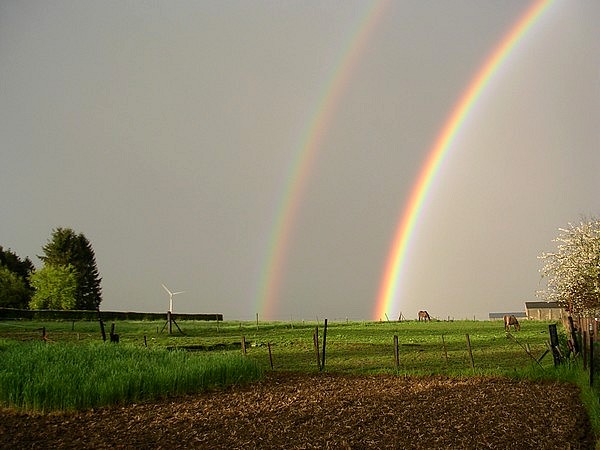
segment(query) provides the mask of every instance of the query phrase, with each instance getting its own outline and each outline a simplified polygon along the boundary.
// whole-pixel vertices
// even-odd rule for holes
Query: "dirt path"
[[[364,449],[393,448],[509,448],[519,449],[594,448],[594,442],[587,416],[579,401],[577,388],[564,384],[540,384],[502,379],[471,379],[461,380],[441,378],[416,379],[386,376],[353,377],[330,375],[304,375],[276,373],[253,385],[147,403],[68,414],[31,415],[0,409],[0,448],[146,448],[275,449],[343,448]]]

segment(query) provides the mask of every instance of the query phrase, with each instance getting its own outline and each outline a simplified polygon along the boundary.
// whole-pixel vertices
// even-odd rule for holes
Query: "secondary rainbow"
[[[401,214],[384,270],[372,318],[379,321],[388,313],[393,315],[398,313],[395,308],[397,300],[401,273],[406,261],[408,247],[434,179],[442,163],[450,150],[455,139],[465,122],[470,112],[496,72],[508,58],[512,51],[549,7],[553,0],[540,0],[531,4],[486,59],[456,104],[436,139],[409,197],[407,206]]]
[[[266,262],[263,266],[257,298],[257,309],[265,319],[273,319],[283,276],[284,265],[294,224],[308,179],[322,141],[331,123],[340,100],[347,87],[352,74],[367,46],[370,37],[381,17],[389,0],[382,0],[370,4],[343,51],[316,107],[294,159],[277,210],[267,252]]]

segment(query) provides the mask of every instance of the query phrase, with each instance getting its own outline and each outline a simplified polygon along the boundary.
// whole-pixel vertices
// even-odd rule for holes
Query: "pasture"
[[[533,366],[552,367],[552,356],[547,354],[538,365],[524,349],[529,349],[531,355],[538,359],[545,351],[548,338],[548,322],[524,322],[521,332],[511,332],[512,340],[505,331],[502,322],[488,321],[421,322],[415,321],[391,322],[327,322],[325,371],[355,373],[387,373],[465,375],[476,373],[505,374],[529,369]],[[171,335],[167,334],[162,321],[123,321],[114,324],[121,344],[136,347],[182,349],[206,349],[197,353],[216,353],[241,354],[242,337],[246,344],[246,357],[255,361],[267,371],[273,361],[273,370],[308,372],[318,370],[313,333],[318,332],[320,356],[322,360],[324,329],[323,322],[209,322],[184,321],[177,322],[184,335],[174,327]],[[70,342],[75,343],[102,342],[98,322],[3,322],[0,326],[0,339],[21,341],[28,340],[41,340],[43,328],[49,342]],[[394,336],[398,336],[398,366],[396,368]],[[467,334],[471,345],[472,360],[468,349]]]

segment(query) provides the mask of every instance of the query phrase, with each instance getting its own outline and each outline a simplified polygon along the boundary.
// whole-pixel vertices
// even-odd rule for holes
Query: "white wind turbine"
[[[168,312],[172,313],[173,309],[173,296],[179,294],[183,293],[186,291],[171,292],[163,283],[162,286],[169,295],[169,308]]]

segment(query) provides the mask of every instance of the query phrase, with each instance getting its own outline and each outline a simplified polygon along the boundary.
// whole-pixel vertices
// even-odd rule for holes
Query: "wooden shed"
[[[567,314],[564,308],[557,302],[525,302],[525,306],[527,317],[531,320],[561,320],[567,317]]]

